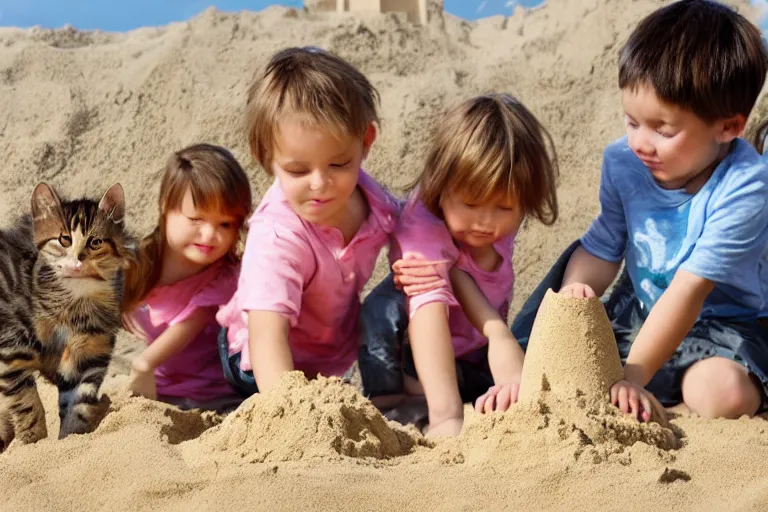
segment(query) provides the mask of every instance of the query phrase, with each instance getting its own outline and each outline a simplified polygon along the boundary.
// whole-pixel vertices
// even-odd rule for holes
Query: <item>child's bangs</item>
[[[248,214],[250,209],[250,191],[246,191],[238,190],[232,186],[219,180],[214,179],[205,181],[197,179],[198,184],[190,183],[189,188],[196,208],[203,211],[220,213],[234,218],[241,224]]]
[[[186,193],[190,192],[194,206],[198,211],[220,213],[235,218],[241,223],[247,214],[249,208],[245,203],[247,199],[240,200],[242,193],[236,190],[232,190],[219,180],[213,179],[203,179],[199,176],[194,180],[185,175],[170,187],[165,204],[165,211],[180,210]]]
[[[365,116],[359,115],[350,117],[348,113],[331,109],[311,108],[307,105],[299,103],[287,106],[280,114],[275,125],[275,129],[279,130],[280,123],[284,120],[290,120],[298,122],[301,127],[309,131],[320,131],[331,134],[340,141],[350,137],[363,137],[369,122]]]
[[[513,178],[512,164],[507,152],[498,150],[486,152],[481,158],[471,162],[464,161],[455,171],[450,188],[452,192],[461,194],[465,201],[475,204],[485,204],[493,201],[506,202],[516,204],[518,198],[517,187]]]

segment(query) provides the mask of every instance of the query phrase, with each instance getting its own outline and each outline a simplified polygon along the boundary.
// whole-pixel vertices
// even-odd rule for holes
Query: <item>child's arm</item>
[[[429,433],[433,435],[459,435],[463,422],[463,404],[459,393],[452,340],[448,324],[448,314],[446,304],[439,302],[432,302],[420,307],[412,317],[408,328],[415,366],[428,404],[429,414]]]
[[[390,261],[394,275],[395,285],[410,297],[448,287],[448,271],[458,257],[458,250],[444,222],[436,218],[418,201],[408,203],[401,214],[390,252]],[[400,259],[392,262],[393,256],[400,254]]]
[[[249,311],[248,316],[248,323],[250,360],[257,386],[260,392],[267,392],[277,384],[284,373],[294,369],[294,364],[288,340],[290,325],[289,320],[279,313],[267,311]]]
[[[565,293],[571,293],[578,297],[583,297],[580,287],[587,286],[591,288],[597,296],[602,296],[615,279],[621,266],[620,262],[607,261],[591,254],[582,247],[578,247],[571,256],[566,269],[560,292]]]
[[[624,368],[624,381],[614,385],[611,391],[612,400],[625,413],[630,412],[637,417],[649,421],[651,412],[650,405],[643,404],[642,410],[637,398],[633,398],[633,386],[635,394],[647,385],[653,376],[675,352],[696,321],[708,296],[714,288],[715,283],[684,270],[678,270],[669,286],[655,304],[633,343]]]
[[[168,328],[132,362],[132,370],[130,378],[130,387],[134,394],[156,400],[156,391],[154,381],[154,369],[167,360],[171,356],[180,352],[210,323],[216,308],[199,308],[186,319]]]
[[[511,387],[509,399],[512,403],[516,402],[520,379],[522,372],[524,353],[508,326],[497,310],[493,308],[470,275],[454,267],[450,273],[454,293],[468,319],[489,341],[488,360],[497,393],[499,385]],[[505,410],[511,404],[507,401],[495,403],[495,392],[488,396],[483,395],[476,405],[477,412],[489,412],[488,407],[492,410]]]
[[[559,292],[576,297],[585,297],[589,288],[598,296],[602,296],[618,274],[625,252],[628,240],[627,220],[625,216],[623,199],[620,192],[626,188],[620,185],[626,172],[622,160],[626,150],[623,144],[611,144],[605,151],[602,167],[599,194],[600,212],[581,240],[581,244],[570,257]]]

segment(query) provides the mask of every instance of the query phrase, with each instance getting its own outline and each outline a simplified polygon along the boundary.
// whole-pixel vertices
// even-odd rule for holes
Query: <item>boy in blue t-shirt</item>
[[[639,23],[620,53],[619,76],[627,135],[607,147],[604,154],[600,191],[601,212],[581,240],[567,250],[523,308],[512,329],[519,340],[526,340],[543,294],[550,287],[575,298],[602,295],[613,282],[623,260],[626,269],[606,304],[624,364],[624,379],[612,385],[611,400],[623,411],[645,421],[651,419],[651,392],[667,407],[681,402],[700,416],[733,418],[754,414],[765,405],[768,388],[768,328],[761,319],[768,316],[768,269],[765,250],[768,243],[768,168],[755,149],[739,137],[765,81],[768,59],[760,30],[728,7],[708,0],[683,0],[657,10]]]

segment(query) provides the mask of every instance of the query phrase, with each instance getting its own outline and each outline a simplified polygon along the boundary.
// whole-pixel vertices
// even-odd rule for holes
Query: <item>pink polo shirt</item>
[[[319,373],[327,376],[344,374],[357,358],[359,330],[358,325],[361,292],[372,273],[380,250],[387,244],[397,222],[398,202],[361,169],[358,183],[368,202],[370,213],[353,239],[345,247],[342,233],[338,229],[318,226],[304,220],[293,211],[285,198],[277,179],[269,189],[249,222],[249,228],[238,288],[233,298],[217,315],[218,322],[228,328],[229,354],[241,353],[241,370],[251,370],[248,339],[247,311],[269,311],[281,314],[290,321],[289,341],[295,368],[314,378]]]
[[[453,293],[448,272],[453,265],[471,275],[490,303],[506,321],[510,302],[513,293],[514,273],[512,263],[514,236],[503,237],[494,244],[494,248],[503,260],[496,270],[490,272],[479,269],[466,248],[457,247],[444,222],[433,215],[420,202],[412,198],[406,203],[395,233],[395,242],[389,256],[392,263],[408,252],[420,254],[428,261],[449,260],[447,264],[438,266],[438,272],[447,284],[437,289],[409,298],[407,302],[411,317],[421,306],[435,302],[444,303],[449,309],[449,325],[456,357],[461,358],[486,345],[488,340],[469,322]]]
[[[220,327],[215,319],[217,307],[229,301],[235,291],[237,280],[237,267],[222,260],[199,273],[171,285],[155,287],[141,304],[129,314],[124,315],[124,323],[127,329],[151,344],[168,328],[186,320],[199,308],[209,308],[210,321],[202,331],[180,352],[172,356],[155,369],[157,394],[188,398],[198,401],[207,401],[236,394],[224,377],[217,349],[217,338]]]

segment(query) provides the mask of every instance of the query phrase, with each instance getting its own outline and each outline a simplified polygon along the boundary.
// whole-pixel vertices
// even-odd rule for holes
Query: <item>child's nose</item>
[[[477,221],[480,226],[484,229],[488,229],[493,222],[494,217],[494,213],[493,208],[481,208],[478,212]]]
[[[326,186],[328,179],[327,173],[323,171],[317,170],[312,173],[311,177],[310,186],[312,190],[317,191],[322,190]]]
[[[215,234],[215,225],[208,223],[206,223],[201,226],[200,233],[203,241],[208,241],[212,239]]]
[[[629,145],[633,152],[645,155],[651,155],[654,151],[653,147],[650,143],[649,139],[642,129],[638,129],[629,136]]]

